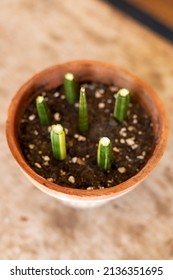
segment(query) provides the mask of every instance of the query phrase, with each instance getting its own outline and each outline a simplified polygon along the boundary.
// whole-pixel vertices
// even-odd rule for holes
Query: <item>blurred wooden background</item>
[[[143,0],[126,0],[130,3],[135,5],[145,11],[152,15],[162,22],[171,27],[173,27],[173,1],[171,0],[153,0],[149,1]]]

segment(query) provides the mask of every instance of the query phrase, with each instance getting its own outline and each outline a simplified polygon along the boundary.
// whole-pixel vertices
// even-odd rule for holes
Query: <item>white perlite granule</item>
[[[38,163],[35,163],[35,166],[40,169],[43,167]]]
[[[123,129],[122,127],[119,133],[121,136],[126,137],[127,136],[126,129],[124,126]]]
[[[113,151],[115,152],[119,152],[120,151],[117,147],[113,147]]]
[[[133,150],[138,148],[138,145],[136,144],[132,145],[131,147]]]
[[[75,177],[73,176],[69,176],[68,181],[73,184],[75,183]]]
[[[119,167],[118,170],[119,173],[125,173],[126,172],[126,168],[124,167]]]
[[[76,102],[74,106],[77,108],[79,107],[79,103],[77,101],[77,104]]]
[[[130,146],[134,145],[135,144],[135,140],[134,142],[135,138],[133,137],[131,138],[126,139],[126,143]]]
[[[36,130],[34,130],[34,135],[38,135],[38,131]]]
[[[72,159],[72,163],[77,163],[77,157],[73,157]]]
[[[29,144],[29,148],[32,149],[34,149],[35,145],[33,144]]]
[[[145,158],[141,155],[137,156],[138,159],[143,159]]]
[[[102,95],[98,89],[95,93],[95,97],[97,98],[101,98],[102,96]]]
[[[125,141],[122,137],[122,139],[120,139],[120,143],[123,144],[125,143]]]
[[[88,187],[87,190],[93,190],[93,187]]]
[[[145,150],[144,152],[143,150],[142,154],[137,156],[138,159],[144,159],[144,158],[146,154]]]
[[[46,179],[50,182],[54,182],[54,179],[50,177],[51,178],[48,178]]]
[[[60,172],[61,177],[62,176],[66,175],[66,172],[65,171],[61,169]]]
[[[130,126],[128,127],[128,131],[132,131],[136,129],[134,128],[136,127]]]
[[[86,141],[86,137],[81,135],[78,136],[78,141],[81,142],[85,142]]]
[[[76,140],[79,136],[79,134],[74,134],[74,138],[76,138]]]
[[[61,117],[60,118],[60,113],[56,112],[54,115],[54,119],[57,121],[60,121]]]
[[[113,183],[113,179],[106,181],[110,184]]]
[[[34,120],[36,116],[33,114],[29,116],[29,120],[32,121]]]
[[[60,93],[59,92],[55,92],[54,95],[55,99],[56,98],[60,96]]]
[[[126,159],[131,162],[133,160],[127,155],[126,154]]]
[[[98,108],[101,109],[105,108],[105,103],[101,102],[98,104]]]
[[[66,134],[68,134],[69,130],[66,128],[64,128]]]
[[[41,157],[44,159],[42,160],[46,161],[50,161],[50,157],[46,155]]]
[[[112,103],[112,100],[111,99],[107,99],[107,103],[110,104]]]
[[[104,94],[105,90],[102,88],[98,89],[98,91],[102,94]]]
[[[134,118],[133,121],[134,124],[137,124],[138,122],[138,120]]]

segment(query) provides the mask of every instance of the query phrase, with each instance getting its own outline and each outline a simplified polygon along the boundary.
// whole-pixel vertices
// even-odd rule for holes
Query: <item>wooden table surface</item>
[[[64,0],[37,1],[31,0],[5,0],[0,2],[0,109],[0,156],[1,160],[0,175],[0,259],[173,259],[173,129],[172,125],[173,117],[173,49],[172,45],[126,16],[105,3],[98,0]],[[51,65],[75,59],[93,59],[111,62],[132,72],[148,82],[158,93],[164,101],[170,120],[170,133],[167,150],[163,158],[157,167],[139,187],[125,196],[99,208],[87,210],[78,210],[67,207],[33,187],[20,171],[11,155],[6,142],[5,133],[5,122],[7,114],[7,109],[14,94],[23,83],[37,72]]]

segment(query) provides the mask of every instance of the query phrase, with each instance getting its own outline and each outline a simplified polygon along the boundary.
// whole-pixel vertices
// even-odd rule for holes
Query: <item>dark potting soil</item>
[[[150,118],[138,102],[131,95],[128,117],[121,123],[114,119],[113,115],[114,105],[118,88],[95,83],[80,84],[85,87],[87,96],[89,116],[89,129],[87,133],[81,134],[78,130],[78,103],[71,105],[66,102],[63,86],[47,92],[41,92],[46,99],[52,115],[52,124],[60,123],[65,128],[67,148],[67,158],[63,161],[58,161],[52,157],[52,153],[50,139],[50,127],[43,126],[41,125],[36,111],[35,100],[26,108],[21,120],[19,139],[22,151],[25,158],[29,165],[40,175],[48,180],[60,185],[73,188],[86,189],[99,189],[114,186],[128,179],[137,173],[145,165],[151,154],[154,146],[153,125]],[[97,148],[99,139],[104,136],[111,138],[113,150],[112,166],[111,170],[107,171],[101,170],[97,165]]]

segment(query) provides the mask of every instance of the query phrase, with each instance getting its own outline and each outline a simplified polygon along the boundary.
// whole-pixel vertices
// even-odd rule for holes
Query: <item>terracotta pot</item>
[[[8,118],[6,126],[6,131],[8,143],[12,153],[15,159],[24,173],[33,184],[44,192],[73,206],[78,207],[84,207],[100,205],[110,200],[118,197],[130,191],[150,173],[162,157],[166,145],[167,135],[167,117],[162,102],[153,89],[140,79],[133,75],[113,65],[107,63],[94,61],[87,61],[76,61],[68,62],[64,64],[51,67],[39,73],[22,86],[13,99],[8,112]],[[48,181],[36,173],[28,164],[24,158],[18,140],[18,131],[20,118],[24,110],[34,95],[45,90],[49,90],[62,84],[65,72],[72,72],[78,81],[90,81],[101,82],[108,85],[114,85],[120,87],[125,87],[134,92],[135,96],[138,100],[145,108],[152,119],[155,138],[155,146],[151,156],[143,168],[137,174],[121,184],[109,188],[94,190],[81,190],[64,187]]]

